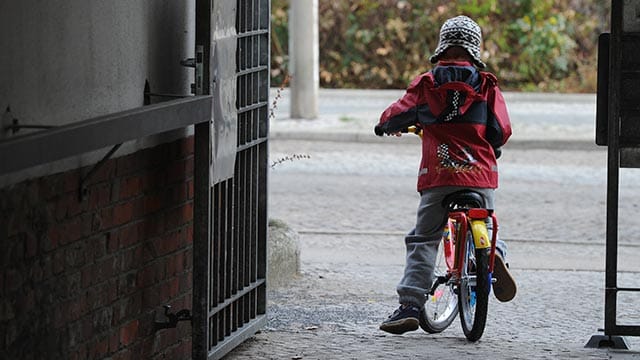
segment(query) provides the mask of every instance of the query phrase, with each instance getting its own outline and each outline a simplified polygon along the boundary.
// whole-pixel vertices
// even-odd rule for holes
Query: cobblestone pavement
[[[583,348],[587,341],[603,326],[605,201],[606,196],[606,151],[602,148],[564,149],[506,148],[501,162],[501,183],[496,206],[501,225],[501,235],[509,244],[509,261],[519,286],[517,297],[510,304],[491,300],[487,327],[481,340],[475,343],[466,342],[458,321],[441,334],[432,335],[419,331],[401,336],[389,335],[378,330],[378,324],[398,305],[394,288],[403,270],[403,234],[412,227],[418,198],[415,189],[416,148],[408,139],[390,139],[380,143],[271,141],[271,157],[275,159],[292,153],[307,154],[311,157],[275,166],[270,175],[270,217],[282,219],[300,234],[301,274],[290,286],[269,290],[268,327],[228,354],[226,359],[350,359],[425,358],[462,359],[473,358],[508,359],[640,359],[640,338],[624,337],[631,347],[628,351]],[[634,170],[623,173],[620,212],[622,217],[619,286],[640,287],[639,240],[635,237],[640,227],[634,215],[640,199],[639,176]],[[640,324],[639,300],[637,296],[620,296],[618,322],[633,325]]]

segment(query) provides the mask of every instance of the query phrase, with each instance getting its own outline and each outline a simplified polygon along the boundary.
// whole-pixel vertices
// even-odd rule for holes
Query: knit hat
[[[473,59],[476,66],[483,68],[487,65],[480,59],[480,47],[482,40],[482,35],[480,26],[469,17],[463,15],[446,20],[440,29],[439,42],[434,54],[429,59],[432,63],[436,63],[445,51],[452,46],[459,46],[465,49]]]

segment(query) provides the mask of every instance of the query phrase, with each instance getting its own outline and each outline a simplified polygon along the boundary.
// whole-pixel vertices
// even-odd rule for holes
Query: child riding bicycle
[[[422,196],[417,211],[416,227],[405,237],[406,251],[406,261],[404,275],[397,287],[400,307],[381,324],[380,329],[391,333],[398,334],[418,329],[420,309],[424,306],[427,294],[433,282],[434,264],[448,212],[442,201],[447,195],[465,189],[473,189],[484,197],[487,208],[493,208],[495,190],[498,186],[497,158],[501,147],[506,143],[511,134],[511,126],[505,102],[494,75],[477,69],[486,67],[480,58],[481,30],[478,24],[467,16],[457,16],[446,21],[441,27],[438,45],[430,60],[435,66],[431,71],[421,74],[411,82],[404,95],[385,110],[375,128],[376,135],[391,134],[399,136],[402,130],[415,125],[422,127],[422,159],[420,165],[417,188]],[[510,301],[516,294],[516,285],[504,261],[506,246],[499,240],[496,253],[494,275],[496,282],[493,286],[495,296],[501,301]]]

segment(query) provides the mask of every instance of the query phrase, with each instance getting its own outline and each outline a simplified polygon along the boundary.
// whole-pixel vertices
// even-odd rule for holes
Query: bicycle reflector
[[[488,217],[489,215],[489,210],[481,208],[471,208],[473,209],[469,209],[468,214],[471,219],[484,219]]]

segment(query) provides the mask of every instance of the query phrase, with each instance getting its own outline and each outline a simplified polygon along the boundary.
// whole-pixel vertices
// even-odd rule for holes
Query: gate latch
[[[165,308],[164,314],[169,321],[160,322],[156,321],[154,323],[154,332],[162,329],[172,328],[176,328],[179,321],[191,321],[192,316],[189,309],[183,309],[174,314],[170,312],[171,306],[169,305],[164,305],[164,310]]]

